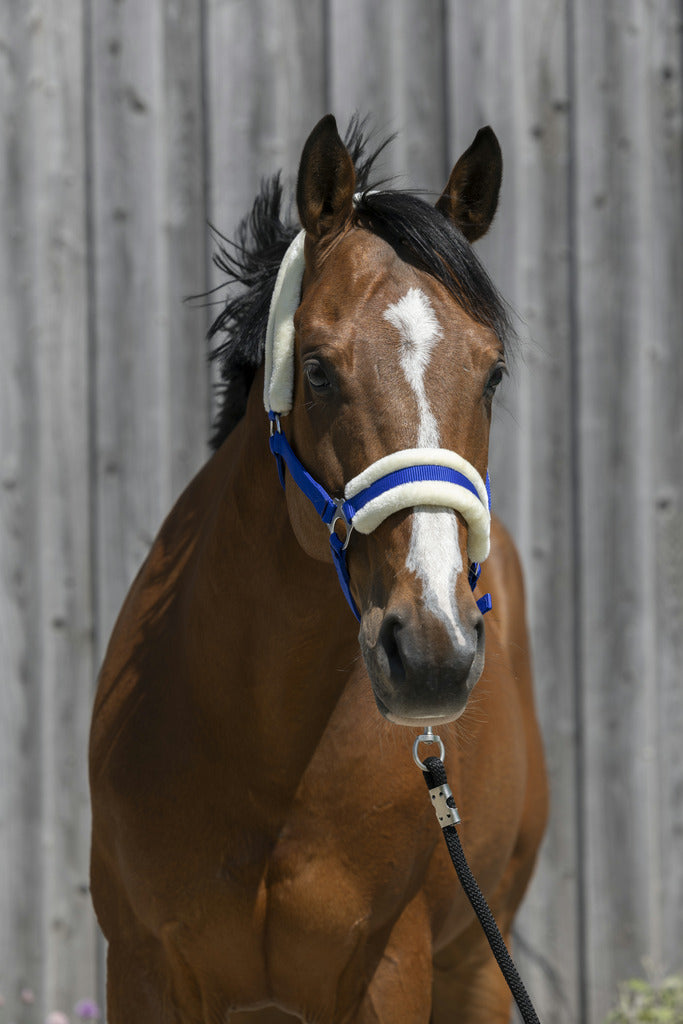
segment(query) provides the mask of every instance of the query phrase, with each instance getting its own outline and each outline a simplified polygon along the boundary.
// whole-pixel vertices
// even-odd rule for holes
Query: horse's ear
[[[502,177],[502,154],[495,134],[489,126],[479,130],[472,144],[458,160],[451,174],[446,188],[437,203],[437,208],[453,221],[469,241],[473,242],[485,234],[491,223],[496,210]]]
[[[334,116],[328,114],[320,120],[311,133],[303,148],[297,182],[297,203],[301,224],[316,241],[341,229],[352,214],[355,185],[355,172],[352,159],[338,133]]]

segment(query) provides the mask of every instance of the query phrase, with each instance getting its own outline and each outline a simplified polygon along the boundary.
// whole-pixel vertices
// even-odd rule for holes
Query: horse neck
[[[291,751],[285,751],[286,735],[305,757],[304,747],[314,748],[358,658],[357,627],[340,590],[332,563],[319,562],[307,555],[298,544],[289,522],[286,501],[268,443],[268,420],[254,393],[259,389],[255,382],[245,416],[210,463],[214,497],[192,590],[194,649],[190,662],[203,665],[202,676],[192,683],[212,720],[239,728],[239,719],[248,719],[250,743],[275,744],[291,762]]]

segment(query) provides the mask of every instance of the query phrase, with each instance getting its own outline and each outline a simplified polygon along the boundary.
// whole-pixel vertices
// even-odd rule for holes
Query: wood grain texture
[[[115,3],[95,5],[92,16],[92,196],[93,206],[95,426],[99,640],[105,642],[121,602],[167,510],[206,454],[208,377],[201,340],[206,324],[203,314],[182,305],[185,296],[206,290],[206,269],[202,99],[202,41],[200,9],[188,0],[171,4],[148,4],[139,8]]]
[[[85,759],[93,670],[90,539],[89,403],[86,270],[85,155],[81,110],[84,86],[81,3],[62,0],[44,11],[17,4],[4,5],[0,24],[3,122],[2,207],[2,506],[2,660],[3,664],[2,767],[2,963],[7,1011],[15,1021],[27,1021],[67,1002],[73,988],[86,993],[94,988],[94,921],[88,895],[88,798]],[[19,999],[22,987],[35,993],[32,1007]]]
[[[329,55],[330,105],[344,125],[353,113],[372,114],[372,122],[380,138],[396,132],[396,138],[379,168],[392,178],[393,187],[412,188],[439,195],[447,180],[444,127],[446,97],[443,88],[444,49],[444,6],[438,2],[423,3],[418,0],[331,0],[329,7]]]
[[[300,0],[209,0],[207,11],[207,87],[210,141],[210,218],[219,229],[229,234],[248,211],[261,180],[283,169],[283,179],[291,185],[296,175],[301,149],[314,123],[326,112],[325,77],[325,44],[323,6]]]
[[[676,686],[665,668],[680,652],[680,584],[669,576],[662,590],[658,572],[659,496],[667,488],[666,509],[680,511],[680,458],[671,460],[671,446],[681,434],[663,405],[661,350],[673,357],[671,385],[680,369],[680,289],[669,274],[680,268],[680,251],[661,253],[668,224],[676,223],[680,239],[680,114],[671,118],[671,82],[676,81],[680,98],[680,17],[666,4],[632,4],[576,5],[575,53],[577,93],[576,142],[578,336],[580,364],[578,421],[581,476],[580,612],[582,639],[582,727],[584,738],[586,889],[586,944],[590,1016],[596,1020],[608,1005],[616,979],[642,971],[642,958],[651,957],[659,969],[673,969],[680,944],[664,944],[681,915],[680,869],[673,868],[672,856],[681,858],[681,835],[663,827],[663,810],[670,814],[679,801],[661,798],[663,777],[671,781],[672,754],[664,708],[680,718],[680,667]],[[680,566],[680,540],[672,544],[669,555]]]

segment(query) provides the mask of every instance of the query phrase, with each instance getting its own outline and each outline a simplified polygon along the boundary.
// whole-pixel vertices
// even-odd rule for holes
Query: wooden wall
[[[679,401],[683,390],[683,10],[678,0],[200,0],[5,0],[0,6],[0,635],[2,674],[0,744],[0,1021],[31,1024],[100,990],[100,954],[87,892],[88,808],[85,751],[95,673],[120,602],[171,500],[205,458],[211,400],[203,339],[209,313],[181,301],[213,284],[207,220],[229,232],[249,206],[258,179],[281,166],[293,176],[306,134],[322,113],[369,112],[377,128],[400,133],[383,166],[401,184],[437,190],[480,124],[492,123],[501,139],[506,165],[501,210],[480,252],[520,316],[523,350],[499,407],[491,452],[496,505],[519,542],[526,569],[539,703],[551,777],[554,810],[541,861],[517,930],[520,965],[546,1024],[601,1021],[620,979],[640,972],[646,956],[661,970],[683,967],[683,418]]]

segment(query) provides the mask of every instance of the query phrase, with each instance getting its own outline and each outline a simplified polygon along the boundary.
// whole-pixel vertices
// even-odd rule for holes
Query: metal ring
[[[443,763],[445,752],[444,745],[440,737],[432,732],[432,728],[427,726],[428,732],[417,737],[413,745],[413,758],[417,766],[423,771],[428,770],[418,756],[418,748],[421,743],[438,743],[439,747],[439,758]]]
[[[330,534],[334,533],[336,523],[340,521],[344,523],[345,529],[345,536],[342,548],[345,552],[349,544],[354,527],[352,523],[347,517],[343,509],[345,499],[334,499],[336,506],[336,510],[331,521],[328,523]]]
[[[280,413],[274,413],[269,416],[270,422],[270,436],[272,437],[277,430],[277,433],[282,433],[280,418]]]

